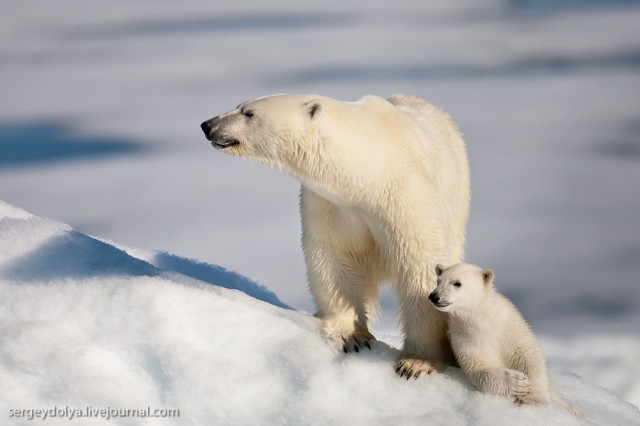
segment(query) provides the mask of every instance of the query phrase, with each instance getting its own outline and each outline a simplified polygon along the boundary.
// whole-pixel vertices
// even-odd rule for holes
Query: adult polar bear
[[[390,281],[395,285],[405,343],[395,370],[409,378],[431,372],[436,365],[453,363],[454,358],[446,335],[446,316],[433,307],[427,297],[436,286],[435,266],[439,263],[454,264],[462,261],[470,197],[468,164],[464,142],[453,120],[439,108],[415,97],[398,95],[386,99],[368,95],[355,102],[343,102],[317,95],[274,95],[243,103],[233,110],[202,123],[201,127],[213,146],[230,155],[243,157],[287,172],[301,182],[302,241],[310,286],[325,333],[335,349],[357,352],[375,338],[369,333],[368,322],[376,311],[379,284]]]

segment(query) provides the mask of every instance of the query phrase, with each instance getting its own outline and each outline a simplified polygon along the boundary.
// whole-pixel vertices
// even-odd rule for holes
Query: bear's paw
[[[417,379],[419,376],[431,374],[435,369],[433,365],[429,362],[425,360],[412,358],[404,358],[399,360],[396,364],[395,372],[401,376],[399,377],[404,377],[408,380],[411,378]]]
[[[506,384],[509,395],[516,398],[516,403],[522,403],[518,401],[524,401],[524,397],[530,393],[532,389],[530,382],[527,375],[519,371],[508,369],[504,369],[502,373],[502,379]]]
[[[344,353],[353,352],[360,352],[360,350],[366,348],[371,350],[376,341],[375,337],[369,331],[355,331],[350,334],[342,334],[338,337],[333,339],[336,347],[341,349]]]

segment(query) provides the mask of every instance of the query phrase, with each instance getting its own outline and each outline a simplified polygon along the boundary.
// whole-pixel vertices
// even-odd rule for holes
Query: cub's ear
[[[441,276],[444,270],[448,269],[447,268],[445,265],[439,264],[438,264],[435,269],[437,276]]]
[[[495,274],[493,270],[491,269],[483,269],[481,272],[485,286],[486,286],[490,285],[493,281]]]
[[[311,120],[316,120],[320,118],[322,116],[323,108],[320,101],[318,100],[314,100],[307,102],[305,105],[305,110]]]

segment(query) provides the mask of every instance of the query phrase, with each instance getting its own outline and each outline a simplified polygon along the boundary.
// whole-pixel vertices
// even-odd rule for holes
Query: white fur
[[[369,345],[373,338],[368,329],[368,323],[376,309],[378,289],[382,282],[393,282],[397,292],[405,341],[397,371],[411,377],[432,371],[435,363],[455,363],[446,335],[446,316],[434,309],[426,297],[436,286],[435,265],[439,262],[455,263],[462,260],[469,205],[469,174],[465,146],[457,127],[447,114],[421,99],[399,94],[387,99],[368,95],[355,102],[343,102],[316,95],[278,95],[244,103],[234,110],[208,121],[212,129],[208,137],[213,141],[237,140],[241,143],[224,149],[224,153],[244,157],[283,170],[298,179],[302,184],[300,204],[303,230],[302,242],[307,266],[309,283],[323,327],[331,343],[339,350],[358,350]]]
[[[573,413],[578,413],[560,397],[550,379],[543,353],[534,335],[518,310],[510,301],[496,291],[493,285],[494,271],[469,264],[461,263],[448,268],[438,264],[435,271],[438,275],[438,285],[429,297],[436,308],[449,314],[449,333],[453,351],[461,368],[471,383],[483,392],[513,398],[517,403],[532,404],[545,404],[553,401]]]

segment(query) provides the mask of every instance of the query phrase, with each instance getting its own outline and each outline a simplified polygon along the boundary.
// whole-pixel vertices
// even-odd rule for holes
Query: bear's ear
[[[495,274],[493,270],[491,269],[483,269],[481,272],[485,286],[486,286],[490,285],[493,281]]]
[[[307,102],[305,105],[305,110],[311,120],[317,120],[322,114],[322,106],[319,100],[314,100]]]
[[[442,275],[443,271],[447,269],[447,267],[441,264],[437,264],[435,269],[436,273],[436,274],[438,277]]]

